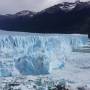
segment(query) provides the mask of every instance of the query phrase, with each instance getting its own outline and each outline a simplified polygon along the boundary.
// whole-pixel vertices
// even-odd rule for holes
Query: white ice
[[[89,84],[90,82],[90,77],[89,79],[90,73],[90,52],[76,52],[78,51],[73,52],[73,49],[78,49],[81,47],[87,46],[89,42],[88,42],[89,40],[87,35],[73,34],[46,34],[22,33],[11,32],[7,33],[8,32],[2,32],[2,33],[0,36],[0,76],[2,77],[7,76],[11,76],[30,75],[49,75],[50,78],[55,79],[64,79],[69,82],[72,83],[79,82],[77,83],[85,82]],[[90,49],[89,47],[88,50]]]

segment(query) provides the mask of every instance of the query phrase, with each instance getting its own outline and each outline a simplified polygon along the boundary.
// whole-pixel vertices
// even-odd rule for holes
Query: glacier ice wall
[[[52,73],[53,70],[59,68],[61,69],[64,68],[66,59],[67,56],[71,54],[73,48],[77,48],[81,46],[85,45],[88,39],[88,36],[86,35],[78,35],[74,34],[70,35],[59,34],[53,35],[46,35],[42,34],[42,35],[37,34],[25,35],[10,35],[6,34],[8,35],[0,35],[0,76],[6,76],[23,75],[36,75]]]

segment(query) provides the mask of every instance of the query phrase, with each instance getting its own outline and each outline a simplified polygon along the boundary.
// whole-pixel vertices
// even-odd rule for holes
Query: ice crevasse
[[[72,53],[72,49],[75,48],[85,45],[88,39],[88,37],[87,35],[67,34],[68,35],[62,34],[43,34],[38,34],[20,35],[10,35],[6,34],[8,35],[0,35],[0,76],[8,76],[23,75],[34,75],[47,74],[52,73],[53,70],[58,68],[60,69],[64,68],[66,60],[67,57]]]

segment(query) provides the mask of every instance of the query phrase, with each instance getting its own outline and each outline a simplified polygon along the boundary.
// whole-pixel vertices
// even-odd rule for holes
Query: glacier
[[[73,50],[84,46],[85,44],[86,46],[89,39],[88,40],[88,35],[74,34],[25,34],[27,35],[19,34],[21,35],[13,34],[1,34],[0,37],[0,76],[3,77],[10,76],[27,75],[42,75],[51,74],[56,70],[63,70],[68,64],[68,67],[73,68],[69,66],[71,66],[80,68],[84,68],[82,66],[86,67],[86,66],[90,64],[90,62],[88,62],[89,57],[90,54],[88,52],[88,56],[86,55],[88,57],[87,62],[85,65],[85,61],[84,61],[86,57],[85,57],[80,54],[74,53]],[[79,55],[84,58],[83,63],[80,59]],[[81,64],[78,63],[82,62],[81,63]]]

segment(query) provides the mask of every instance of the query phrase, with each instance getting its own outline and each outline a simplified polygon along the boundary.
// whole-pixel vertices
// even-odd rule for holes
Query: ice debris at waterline
[[[76,72],[79,72],[79,70],[90,69],[90,53],[85,51],[85,54],[83,50],[83,52],[79,52],[75,51],[74,53],[74,50],[84,46],[87,45],[88,41],[88,36],[86,35],[72,34],[68,35],[62,34],[36,34],[18,35],[17,35],[4,34],[0,35],[0,76],[9,76],[26,75],[41,75],[50,74],[54,73],[55,75],[54,70],[55,72],[58,70],[63,70],[59,72],[63,73],[61,72],[67,69],[66,68],[71,70],[67,70],[75,73],[74,70],[76,70]]]
[[[64,79],[53,80],[52,78],[49,78],[46,76],[47,77],[43,76],[36,77],[30,76],[24,76],[20,77],[8,77],[0,78],[0,81],[3,81],[1,82],[0,83],[0,90],[90,90],[90,85],[86,85],[81,83],[68,83],[71,81],[67,81]]]

